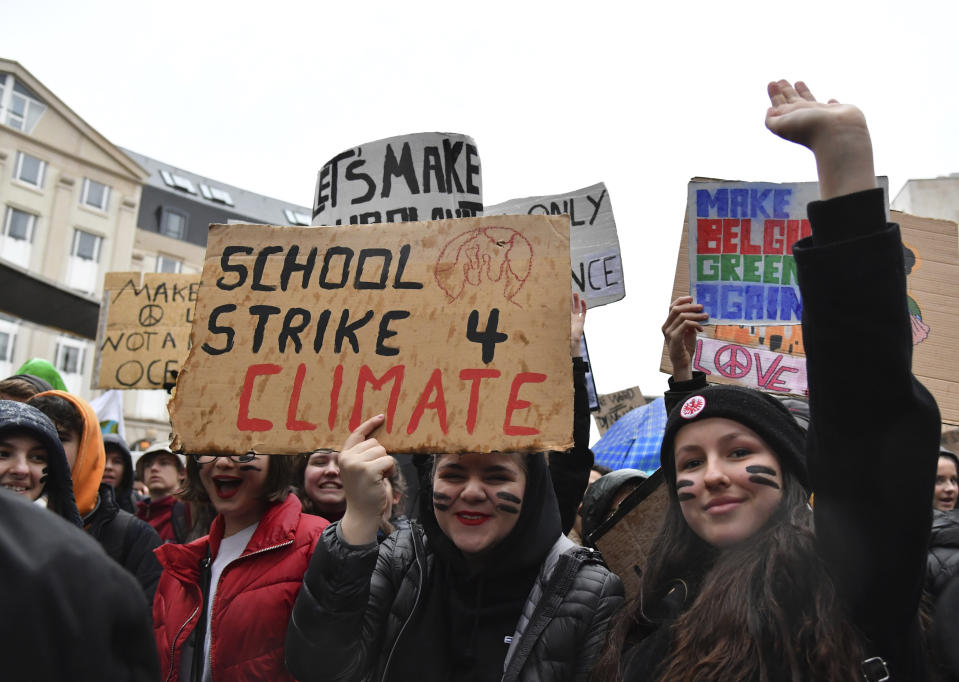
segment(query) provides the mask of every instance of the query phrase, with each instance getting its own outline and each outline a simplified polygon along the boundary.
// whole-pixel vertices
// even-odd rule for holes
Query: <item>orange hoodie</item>
[[[98,490],[105,467],[105,453],[99,421],[92,407],[83,399],[64,391],[55,390],[37,394],[41,396],[56,396],[67,400],[80,412],[83,423],[76,460],[71,472],[76,503],[80,515],[84,516],[92,511],[97,504]]]

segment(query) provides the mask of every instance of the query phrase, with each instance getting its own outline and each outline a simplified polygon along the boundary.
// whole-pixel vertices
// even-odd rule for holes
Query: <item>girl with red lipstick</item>
[[[291,491],[293,457],[246,454],[233,456],[193,455],[187,458],[185,500],[212,503],[217,512],[208,535],[188,544],[165,544],[155,551],[164,568],[153,605],[154,629],[164,679],[197,682],[209,680],[292,680],[283,663],[283,647],[286,625],[319,534],[329,523],[323,518],[302,513],[300,502]]]
[[[939,414],[934,400],[911,374],[912,346],[899,227],[886,223],[883,192],[876,188],[870,139],[862,112],[848,104],[816,102],[804,83],[770,82],[766,126],[780,137],[809,147],[816,156],[822,200],[808,205],[812,235],[793,246],[803,304],[802,328],[807,364],[810,415],[808,437],[778,399],[737,386],[705,386],[705,374],[691,372],[697,333],[707,317],[691,298],[675,300],[664,328],[674,368],[671,395],[682,394],[669,414],[660,454],[670,499],[663,524],[643,571],[641,595],[620,614],[594,679],[606,681],[929,680],[918,617],[930,523],[929,501],[939,441]],[[850,385],[848,360],[836,345],[856,339],[856,361],[884,371],[856,377],[855,391]],[[814,491],[815,510],[806,502]]]
[[[376,680],[442,682],[453,680],[584,680],[603,644],[610,619],[622,602],[622,585],[594,551],[576,546],[562,534],[560,517],[544,454],[450,454],[433,456],[429,466],[422,467],[419,519],[401,526],[380,544],[376,534],[390,502],[384,490],[397,463],[371,435],[384,421],[381,414],[361,425],[346,441],[338,460],[347,500],[345,516],[323,533],[298,596],[287,635],[287,666],[298,680]]]

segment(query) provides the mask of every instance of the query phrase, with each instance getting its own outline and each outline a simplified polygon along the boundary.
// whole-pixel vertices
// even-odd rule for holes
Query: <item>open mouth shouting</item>
[[[212,480],[216,494],[221,499],[228,499],[233,497],[237,492],[240,486],[243,482],[242,478],[230,476],[221,476],[212,476]]]

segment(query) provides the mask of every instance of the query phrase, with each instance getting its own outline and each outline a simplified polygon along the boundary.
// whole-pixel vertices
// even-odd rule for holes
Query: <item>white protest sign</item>
[[[808,383],[804,356],[792,355],[748,346],[725,340],[701,337],[697,341],[692,367],[710,377],[722,377],[729,381],[766,391],[802,395],[808,395]]]
[[[625,295],[622,260],[611,202],[606,185],[602,182],[589,187],[562,194],[514,199],[484,209],[484,215],[525,214],[568,214],[570,218],[571,269],[574,288],[586,299],[589,308],[621,300]]]
[[[424,221],[479,216],[483,208],[480,159],[475,142],[468,136],[452,133],[418,133],[374,141],[347,150],[331,158],[318,173],[313,210],[313,225],[365,224]]]

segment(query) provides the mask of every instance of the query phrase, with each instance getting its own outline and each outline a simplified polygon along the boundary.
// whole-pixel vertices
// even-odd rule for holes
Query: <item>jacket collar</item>
[[[188,544],[180,545],[173,543],[164,544],[155,550],[156,556],[165,569],[184,580],[195,583],[199,580],[199,562],[206,557],[208,549],[212,557],[216,556],[220,543],[223,539],[224,523],[222,516],[218,514],[211,525],[210,534]],[[301,513],[301,505],[296,495],[289,494],[284,501],[270,506],[260,521],[250,541],[240,558],[287,544],[293,541]]]

